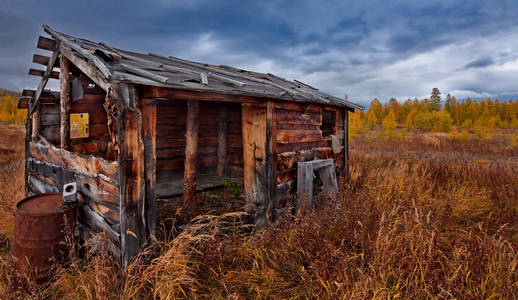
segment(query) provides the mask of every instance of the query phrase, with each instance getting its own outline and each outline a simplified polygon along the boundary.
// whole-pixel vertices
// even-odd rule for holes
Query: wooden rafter
[[[39,85],[35,93],[29,112],[29,116],[32,114],[38,102],[42,92],[47,83],[49,79],[57,59],[59,51],[55,50],[48,61],[47,68]]]

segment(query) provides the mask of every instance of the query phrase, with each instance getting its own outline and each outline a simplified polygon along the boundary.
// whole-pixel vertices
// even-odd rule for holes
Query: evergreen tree
[[[430,111],[436,111],[440,110],[441,106],[441,94],[438,88],[433,88],[431,93],[430,102]]]

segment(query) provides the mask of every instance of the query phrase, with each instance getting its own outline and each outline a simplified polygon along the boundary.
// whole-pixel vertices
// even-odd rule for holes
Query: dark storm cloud
[[[476,68],[486,67],[494,64],[495,63],[493,59],[489,57],[484,57],[475,60],[467,64],[463,67],[463,69]]]
[[[229,64],[307,81],[323,90],[338,96],[348,93],[350,97],[364,103],[375,97],[386,100],[392,97],[419,97],[428,95],[431,87],[438,86],[445,92],[473,87],[473,92],[497,95],[501,92],[514,93],[508,73],[514,73],[515,45],[503,41],[516,40],[518,3],[514,1],[415,1],[325,1],[304,0],[295,2],[286,0],[264,1],[215,1],[205,0],[183,1],[112,1],[22,1],[6,0],[0,9],[0,26],[5,29],[0,33],[0,78],[2,87],[19,89],[36,85],[38,80],[27,75],[38,34],[42,34],[41,24],[48,24],[56,30],[96,41],[103,41],[116,47],[147,53],[151,52],[218,64]],[[480,79],[499,80],[497,85]]]

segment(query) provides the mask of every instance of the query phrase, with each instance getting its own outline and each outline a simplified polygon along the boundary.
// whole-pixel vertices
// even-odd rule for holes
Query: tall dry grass
[[[201,216],[193,220],[179,236],[159,242],[136,259],[125,274],[106,254],[87,254],[85,258],[72,258],[70,267],[60,270],[52,283],[25,293],[10,288],[9,293],[25,297],[31,293],[56,298],[89,299],[167,299],[176,298],[247,299],[285,298],[298,299],[363,299],[367,298],[436,299],[450,298],[465,299],[518,299],[518,221],[516,147],[509,148],[506,136],[482,140],[453,141],[446,137],[409,134],[404,140],[384,142],[359,137],[352,142],[350,179],[340,181],[342,189],[338,199],[331,200],[331,205],[321,205],[313,210],[285,216],[265,229],[255,232],[242,223],[239,215]],[[2,275],[9,276],[5,266],[0,264]],[[0,279],[3,288],[10,284]]]

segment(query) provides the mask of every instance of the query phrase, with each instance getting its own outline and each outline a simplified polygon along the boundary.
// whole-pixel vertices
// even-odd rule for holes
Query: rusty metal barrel
[[[68,257],[68,251],[69,247],[66,243],[66,236],[74,233],[77,211],[76,204],[64,204],[62,193],[45,193],[26,198],[18,203],[16,207],[15,218],[15,229],[13,253],[14,257],[14,265],[18,272],[37,280],[44,280],[48,278],[52,269],[53,264],[61,262]]]

